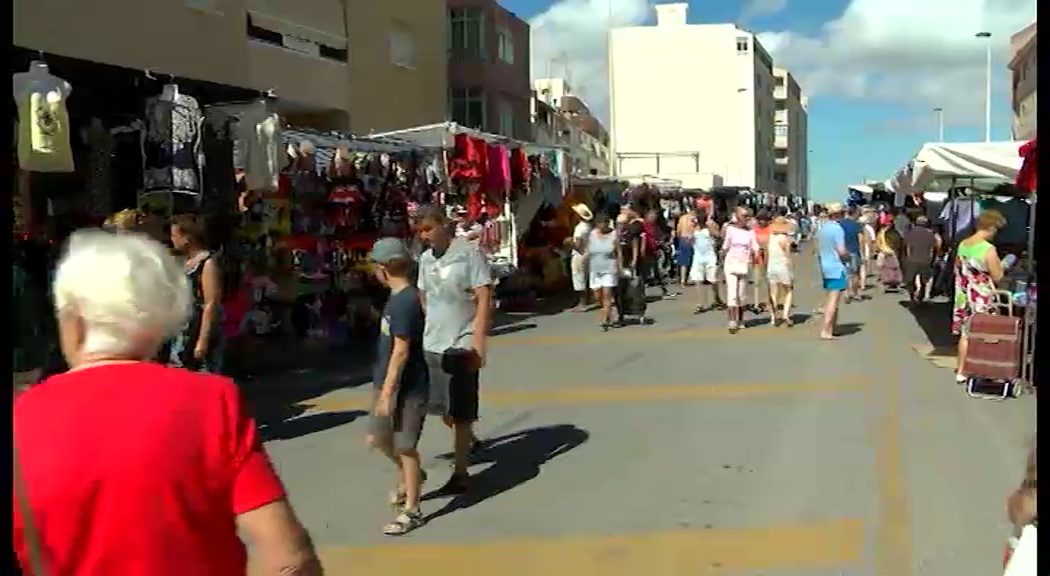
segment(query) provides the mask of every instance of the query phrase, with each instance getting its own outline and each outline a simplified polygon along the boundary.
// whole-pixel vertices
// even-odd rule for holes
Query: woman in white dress
[[[767,276],[773,308],[771,312],[773,325],[778,326],[782,323],[789,327],[794,325],[791,312],[793,296],[793,260],[791,247],[792,237],[792,224],[783,216],[774,219],[770,227],[770,236],[767,247],[768,260],[767,269]]]

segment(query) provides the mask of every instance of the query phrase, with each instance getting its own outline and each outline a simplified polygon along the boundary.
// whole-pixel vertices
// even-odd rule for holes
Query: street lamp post
[[[992,44],[990,39],[992,35],[990,32],[978,32],[975,37],[986,41],[986,75],[985,98],[985,142],[991,142],[991,108],[992,86]]]
[[[933,109],[934,114],[935,113],[937,121],[938,138],[938,142],[944,142],[944,125],[943,108],[938,107]]]
[[[607,25],[608,29],[607,42],[607,61],[609,88],[609,110],[610,158],[612,163],[611,170],[612,175],[615,176],[619,174],[619,163],[617,143],[616,139],[615,100],[615,92],[616,88],[614,76],[613,47],[613,5],[612,0],[607,0]]]

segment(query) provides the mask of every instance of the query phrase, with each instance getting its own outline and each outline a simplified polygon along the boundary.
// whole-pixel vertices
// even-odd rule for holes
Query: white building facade
[[[1011,99],[1013,110],[1013,140],[1029,140],[1036,137],[1037,121],[1037,34],[1036,23],[1033,23],[1011,37],[1011,59],[1009,66],[1012,75],[1011,92]]]
[[[646,175],[680,181],[683,188],[708,188],[715,185],[746,186],[764,191],[775,191],[773,61],[754,35],[731,24],[687,24],[687,3],[656,5],[657,25],[616,29],[611,32],[609,54],[611,137],[614,174],[627,178]]]
[[[807,101],[793,75],[787,70],[780,68],[774,68],[774,96],[775,100],[774,135],[774,167],[775,192],[782,194],[788,194],[808,198],[808,120]]]

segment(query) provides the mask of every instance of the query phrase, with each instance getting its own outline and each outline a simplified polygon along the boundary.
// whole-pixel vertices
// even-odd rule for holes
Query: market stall
[[[453,122],[436,124],[371,135],[374,140],[393,138],[443,150],[448,174],[448,184],[444,194],[436,200],[470,223],[483,228],[481,243],[489,257],[494,274],[499,280],[497,295],[500,305],[525,306],[534,301],[536,290],[555,281],[549,277],[559,267],[549,262],[556,259],[549,244],[548,211],[560,205],[565,194],[565,154],[561,148],[533,144],[467,128]],[[525,246],[531,242],[540,246]]]
[[[954,246],[972,233],[972,225],[981,210],[995,209],[1005,216],[1007,226],[997,232],[994,242],[1001,257],[1015,256],[1019,263],[1009,269],[1000,287],[1011,293],[1014,311],[1022,318],[1022,342],[1020,379],[1031,384],[1034,350],[1036,275],[1034,176],[1028,189],[1014,185],[1021,175],[1029,153],[1034,163],[1035,145],[1015,142],[996,142],[992,143],[926,144],[911,162],[891,179],[896,195],[904,194],[917,198],[919,202],[933,190],[947,190],[940,216],[947,245],[951,247],[945,262],[954,262]],[[953,282],[949,279],[939,284],[951,286]],[[951,273],[953,268],[946,265],[945,270]]]

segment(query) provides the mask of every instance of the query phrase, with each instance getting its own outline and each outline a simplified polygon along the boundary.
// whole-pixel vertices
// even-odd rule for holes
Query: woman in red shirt
[[[16,398],[14,409],[15,484],[14,547],[24,573],[52,576],[245,576],[248,558],[238,530],[250,540],[264,574],[322,574],[309,538],[285,498],[285,491],[257,437],[254,421],[245,414],[236,385],[224,377],[165,367],[150,361],[164,340],[183,328],[192,296],[181,264],[161,244],[141,235],[91,231],[74,234],[56,270],[53,287],[61,348],[71,370],[48,379]]]

